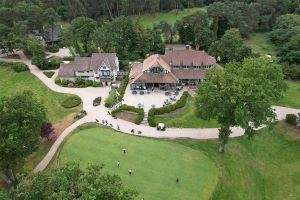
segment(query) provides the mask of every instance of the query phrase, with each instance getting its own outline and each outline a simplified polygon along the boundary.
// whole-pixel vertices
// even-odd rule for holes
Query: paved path
[[[160,138],[180,138],[203,139],[213,139],[218,138],[218,128],[169,128],[163,132],[159,132],[154,128],[144,125],[139,125],[119,119],[112,118],[108,113],[109,109],[105,108],[103,103],[97,107],[93,107],[93,100],[97,97],[101,96],[103,100],[108,96],[111,87],[93,88],[66,88],[59,86],[54,83],[54,78],[56,77],[57,73],[50,79],[45,76],[42,71],[35,66],[31,64],[31,61],[25,57],[23,53],[20,53],[20,60],[6,59],[0,58],[0,60],[13,62],[15,61],[22,62],[28,65],[31,73],[41,80],[47,87],[56,92],[78,95],[82,99],[83,105],[83,109],[87,111],[87,116],[77,121],[63,131],[61,135],[57,139],[47,154],[40,163],[36,166],[35,171],[41,171],[46,168],[61,144],[68,135],[79,126],[85,123],[94,122],[97,118],[101,124],[102,120],[108,120],[108,124],[111,124],[115,130],[119,126],[121,131],[130,135],[133,128],[135,131],[135,135],[138,131],[142,131],[141,136]],[[277,115],[277,119],[281,120],[285,118],[286,114],[291,113],[296,113],[300,112],[300,109],[296,109],[274,106]],[[244,134],[244,129],[233,127],[231,137],[236,137]]]

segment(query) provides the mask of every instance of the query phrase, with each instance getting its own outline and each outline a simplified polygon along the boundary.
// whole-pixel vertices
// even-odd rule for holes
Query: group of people
[[[132,174],[132,169],[129,169],[128,172],[131,177]],[[117,167],[120,167],[120,162],[118,159],[117,163]],[[126,148],[123,148],[123,154],[126,154]]]

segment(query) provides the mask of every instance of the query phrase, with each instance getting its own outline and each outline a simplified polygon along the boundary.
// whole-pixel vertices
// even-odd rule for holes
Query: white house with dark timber
[[[75,81],[76,77],[80,77],[86,80],[90,80],[98,82],[101,82],[106,85],[110,84],[112,82],[116,81],[117,75],[119,71],[119,62],[118,58],[115,53],[93,53],[91,57],[77,57],[69,63],[65,63],[60,66],[58,73],[58,77],[62,79],[70,80],[71,81]]]

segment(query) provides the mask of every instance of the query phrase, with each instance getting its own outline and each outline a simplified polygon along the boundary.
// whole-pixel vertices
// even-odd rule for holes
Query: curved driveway
[[[135,129],[135,135],[138,131],[142,131],[141,136],[160,138],[180,138],[203,139],[213,139],[218,138],[218,128],[169,128],[163,132],[159,132],[154,128],[144,125],[139,125],[119,119],[112,118],[108,113],[109,109],[105,108],[103,104],[97,107],[93,107],[93,100],[97,97],[101,96],[103,100],[108,96],[111,87],[93,88],[67,88],[59,86],[54,83],[54,80],[57,75],[57,69],[55,75],[51,79],[46,77],[41,70],[34,65],[31,64],[31,60],[27,59],[23,53],[19,53],[21,59],[8,59],[0,58],[0,60],[13,62],[15,61],[22,62],[28,65],[30,72],[38,78],[48,87],[55,92],[78,95],[82,99],[83,105],[83,109],[87,111],[87,116],[77,121],[64,130],[54,143],[48,153],[36,167],[34,171],[41,171],[45,169],[55,154],[61,144],[68,135],[79,126],[85,123],[94,122],[96,118],[101,122],[106,119],[108,123],[112,125],[115,130],[119,126],[121,131],[125,133],[131,134],[131,130]],[[300,109],[296,109],[274,106],[277,115],[277,119],[281,120],[285,118],[286,114],[291,113],[299,113]],[[231,137],[236,137],[244,134],[244,129],[233,127]]]

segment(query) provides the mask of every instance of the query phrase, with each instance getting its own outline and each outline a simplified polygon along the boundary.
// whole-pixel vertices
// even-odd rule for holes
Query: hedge
[[[287,123],[292,125],[296,125],[298,123],[296,122],[297,116],[294,114],[287,114],[286,117],[286,121]]]
[[[53,71],[46,71],[44,72],[43,72],[45,76],[49,77],[47,78],[52,78],[52,76],[56,73]]]
[[[80,97],[76,96],[71,96],[69,97],[62,102],[61,105],[65,108],[71,108],[79,106],[81,104],[81,100]]]
[[[11,67],[15,72],[19,72],[28,71],[29,69],[27,65],[23,63],[19,62],[6,62],[0,61],[0,65],[4,67]]]
[[[60,79],[58,76],[55,80],[55,83],[63,87],[78,88],[95,87],[101,87],[103,86],[101,82],[98,82],[90,80],[85,80],[79,77],[76,78],[75,82],[68,80],[64,79]]]
[[[185,91],[177,102],[174,104],[169,105],[164,107],[158,108],[151,108],[148,113],[148,122],[151,127],[156,127],[157,125],[157,123],[155,121],[155,115],[161,115],[167,113],[169,113],[185,106],[187,98],[190,96],[188,92],[186,91]]]
[[[116,114],[120,112],[127,111],[131,111],[137,113],[137,117],[135,121],[135,124],[139,125],[143,120],[144,118],[144,109],[142,108],[137,108],[133,106],[129,106],[129,105],[124,104],[122,105],[117,109],[113,111],[112,111],[111,115],[114,117],[116,117]]]
[[[111,90],[110,94],[105,100],[105,107],[110,108],[116,103],[117,103],[117,100],[122,100],[124,97],[127,86],[129,81],[129,77],[127,75],[126,78],[125,76],[121,82],[120,86],[117,90],[119,94],[118,98],[116,95],[117,95],[115,91],[116,90]]]

